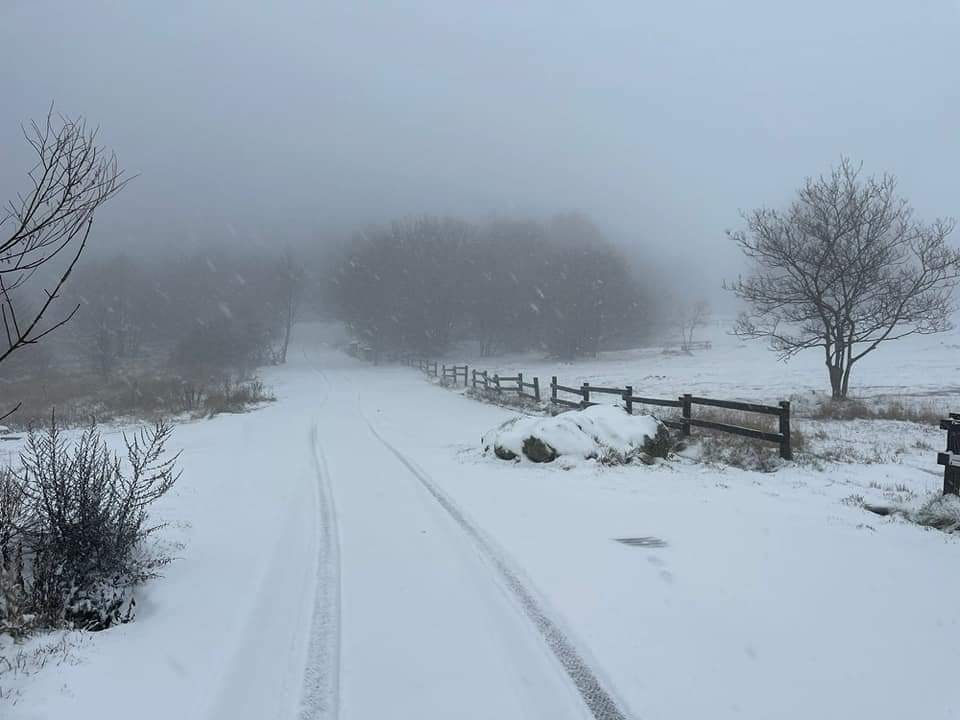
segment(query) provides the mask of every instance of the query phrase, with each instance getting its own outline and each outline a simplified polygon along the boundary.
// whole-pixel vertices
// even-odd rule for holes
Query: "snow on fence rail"
[[[692,426],[778,444],[781,458],[792,459],[789,401],[781,401],[776,406],[716,399],[685,394],[676,399],[654,398],[634,395],[634,386],[616,387],[593,386],[585,382],[579,387],[561,385],[556,375],[551,377],[549,403],[572,409],[582,409],[596,404],[591,398],[597,395],[612,395],[622,399],[624,410],[632,415],[634,405],[679,408],[680,417],[660,419],[666,426],[679,430],[682,437],[690,437]],[[468,379],[468,366],[443,366],[439,373],[437,362],[411,357],[406,358],[407,365],[418,367],[429,375],[440,377],[442,382],[456,384],[462,374],[464,385],[501,395],[505,393],[516,393],[518,397],[541,401],[539,377],[533,377],[531,381],[525,380],[522,372],[510,377],[474,369]],[[693,413],[694,406],[713,407],[741,412],[776,416],[778,420],[778,432],[773,432],[695,417]],[[576,396],[577,400],[561,397],[561,393]],[[960,454],[960,446],[954,451]],[[960,417],[957,424],[960,428]]]
[[[960,495],[960,413],[950,413],[948,419],[941,420],[940,428],[947,431],[947,446],[946,451],[938,454],[937,463],[944,466],[944,477],[943,494],[949,494]]]

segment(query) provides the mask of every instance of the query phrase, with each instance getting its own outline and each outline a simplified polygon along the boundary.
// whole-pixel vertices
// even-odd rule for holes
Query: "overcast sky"
[[[17,187],[29,159],[18,137],[20,121],[43,115],[52,99],[62,113],[82,113],[102,126],[102,140],[115,148],[125,168],[141,174],[101,219],[100,234],[132,243],[169,236],[280,235],[305,238],[410,213],[452,213],[476,216],[580,209],[636,248],[655,247],[718,277],[735,271],[735,256],[722,231],[737,224],[739,208],[784,204],[804,176],[825,171],[845,152],[870,170],[895,172],[921,215],[957,215],[960,156],[960,5],[957,0],[888,2],[861,0],[650,2],[477,1],[387,2],[198,1],[0,0],[0,191],[5,198]]]

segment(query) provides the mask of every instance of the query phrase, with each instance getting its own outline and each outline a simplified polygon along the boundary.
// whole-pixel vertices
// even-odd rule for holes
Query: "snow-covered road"
[[[315,342],[266,377],[279,401],[254,412],[181,425],[175,441],[184,448],[182,481],[161,507],[170,539],[185,543],[164,577],[143,588],[136,622],[91,637],[56,668],[48,667],[22,683],[21,701],[0,708],[3,718],[283,719],[588,718],[787,717],[957,718],[952,682],[960,623],[949,599],[960,593],[957,538],[869,515],[842,500],[874,483],[938,482],[901,465],[826,471],[792,468],[770,475],[673,464],[659,468],[544,467],[506,463],[478,456],[479,435],[513,414],[430,385],[408,368],[369,368]],[[612,541],[621,536],[655,536],[664,542],[636,549]]]
[[[391,379],[335,353],[311,353],[272,377],[281,401],[251,414],[181,426],[176,439],[185,444],[185,475],[165,514],[180,522],[185,548],[166,576],[148,588],[138,622],[99,635],[75,665],[37,676],[29,692],[15,707],[15,717],[58,717],[79,707],[97,708],[98,717],[119,717],[134,703],[141,718],[344,718],[591,718],[615,720],[629,716],[510,560],[442,491],[377,429],[376,410],[361,399],[390,391]],[[155,699],[141,706],[144,692]]]
[[[340,717],[345,718],[595,718],[609,720],[627,717],[543,607],[506,558],[415,464],[378,432],[375,419],[368,418],[350,376],[331,373],[328,411],[318,419],[318,449],[325,471],[320,474],[333,490],[340,541],[341,632],[340,637]]]

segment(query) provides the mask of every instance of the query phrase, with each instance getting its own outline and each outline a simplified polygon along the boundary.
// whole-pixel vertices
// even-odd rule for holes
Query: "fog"
[[[0,0],[0,719],[243,720],[629,718],[959,720],[960,402],[960,193],[960,0],[376,0]]]
[[[0,146],[3,150],[0,196],[7,198],[20,188],[31,159],[19,135],[19,122],[44,115],[52,100],[60,112],[84,115],[102,127],[101,138],[139,178],[97,218],[96,242],[127,246],[251,238],[266,242],[329,238],[375,222],[426,213],[474,218],[580,210],[639,257],[687,267],[697,285],[713,289],[739,269],[738,253],[723,232],[739,224],[738,210],[785,203],[803,177],[827,171],[843,153],[863,163],[868,171],[892,171],[921,215],[955,215],[960,91],[956,78],[960,7],[955,0],[937,2],[677,3],[484,3],[170,2],[158,4],[92,1],[81,3],[5,0],[0,15]]]

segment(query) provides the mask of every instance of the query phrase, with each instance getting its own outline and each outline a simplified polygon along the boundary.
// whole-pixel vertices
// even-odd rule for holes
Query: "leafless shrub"
[[[161,526],[148,523],[148,508],[173,487],[180,474],[174,469],[178,455],[170,456],[165,449],[173,428],[162,422],[129,436],[124,434],[125,462],[108,448],[93,424],[71,445],[54,416],[44,431],[30,431],[21,457],[22,469],[3,474],[0,538],[4,539],[1,555],[7,559],[0,580],[4,603],[0,610],[0,631],[11,628],[22,630],[34,624],[47,627],[69,626],[97,630],[131,619],[134,606],[130,588],[157,574],[170,558],[148,552],[145,541]]]
[[[678,305],[676,321],[679,326],[681,337],[680,350],[688,353],[694,348],[694,334],[698,328],[704,327],[708,323],[710,315],[710,307],[708,302],[702,298],[695,301],[686,301]]]
[[[255,379],[243,382],[226,381],[215,389],[208,393],[204,400],[203,411],[209,418],[222,413],[237,413],[246,411],[253,404],[275,400],[274,396],[269,392],[260,380]]]

